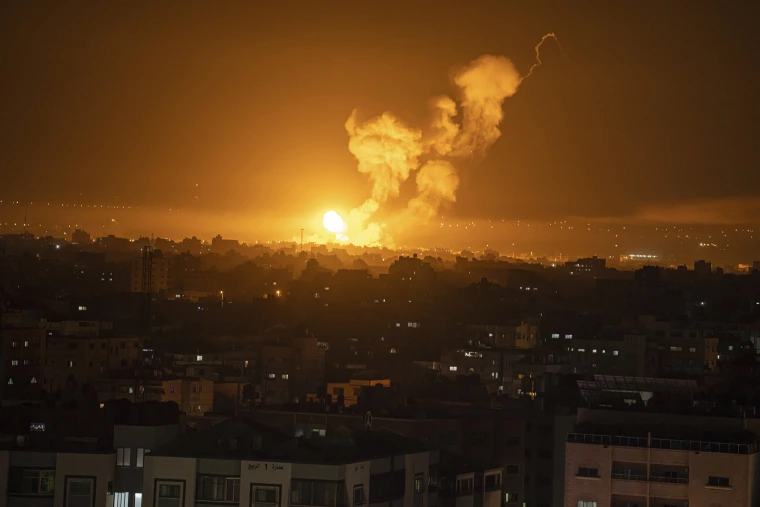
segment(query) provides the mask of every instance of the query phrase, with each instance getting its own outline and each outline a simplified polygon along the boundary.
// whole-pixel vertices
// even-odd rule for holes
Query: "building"
[[[756,423],[750,432],[745,420],[713,417],[705,418],[667,414],[600,411],[579,409],[577,426],[566,438],[564,505],[568,507],[667,506],[709,507],[720,506],[754,506],[760,504],[760,478],[757,473],[760,454]]]
[[[45,328],[51,336],[54,335],[78,337],[89,337],[104,336],[113,332],[113,323],[104,321],[94,321],[78,320],[76,321],[53,321],[45,323]],[[87,312],[86,306],[78,306],[77,311]]]
[[[76,229],[72,234],[71,240],[73,244],[82,245],[88,245],[92,242],[90,234],[85,231],[80,229]]]
[[[80,386],[105,375],[109,375],[119,371],[133,374],[139,363],[141,357],[143,340],[141,337],[99,337],[59,336],[48,331],[44,369],[44,384],[47,390],[54,392],[66,387],[70,381]]]
[[[358,404],[359,398],[363,387],[374,387],[379,386],[386,387],[390,387],[391,383],[389,379],[352,378],[347,382],[335,382],[327,383],[327,394],[331,394],[333,402],[339,403],[342,399],[342,407],[348,407]]]
[[[694,262],[694,270],[697,276],[709,276],[712,272],[711,265],[711,261],[699,260]]]
[[[580,258],[575,261],[569,261],[565,263],[565,267],[570,275],[591,276],[598,276],[603,274],[606,269],[606,259],[594,256],[589,258]]]
[[[217,235],[216,237],[212,238],[211,249],[211,253],[222,255],[226,254],[231,251],[240,251],[240,244],[237,240],[229,239],[223,239],[221,235]]]
[[[150,379],[142,380],[138,383],[132,374],[132,378],[101,378],[93,381],[92,388],[100,403],[116,400],[127,400],[133,402],[172,402],[176,404],[181,412],[189,415],[202,416],[212,411],[214,403],[214,382],[208,379],[190,378],[178,378]]]
[[[0,333],[2,339],[0,355],[4,364],[1,370],[3,374],[2,379],[4,396],[10,399],[33,397],[41,388],[44,379],[43,368],[46,351],[45,330],[41,328],[29,327],[25,328],[4,328]]]
[[[155,293],[166,292],[170,293],[174,287],[173,272],[173,262],[171,258],[164,257],[160,251],[155,251],[153,255],[151,274],[151,291]],[[132,258],[131,281],[131,292],[143,292],[143,256]]]

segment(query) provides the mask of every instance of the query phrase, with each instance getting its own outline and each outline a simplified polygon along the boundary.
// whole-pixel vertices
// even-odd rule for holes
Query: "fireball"
[[[342,217],[332,209],[324,214],[323,221],[323,225],[325,229],[337,235],[342,235],[346,228]]]

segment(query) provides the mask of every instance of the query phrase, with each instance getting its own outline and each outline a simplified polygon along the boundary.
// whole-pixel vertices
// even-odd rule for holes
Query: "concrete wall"
[[[404,507],[414,507],[414,494],[415,496],[414,485],[415,477],[418,473],[423,475],[423,506],[428,505],[427,481],[429,474],[429,454],[426,452],[414,454],[406,454],[405,457],[403,467],[405,471],[405,476]],[[401,465],[394,468],[399,470]]]
[[[688,493],[690,507],[711,507],[715,505],[745,506],[756,505],[750,503],[751,483],[758,479],[749,475],[751,469],[749,455],[741,455],[701,452],[703,453],[689,452],[689,484]],[[731,485],[727,488],[707,486],[708,476],[728,477]]]
[[[364,504],[367,504],[369,500],[369,493],[371,465],[367,460],[366,462],[359,462],[345,465],[344,476],[347,494],[347,507],[354,507],[354,487],[358,485],[363,486],[364,500]]]
[[[109,481],[114,481],[115,455],[111,454],[90,454],[68,453],[57,453],[56,458],[56,465],[54,507],[65,507],[65,495],[67,487],[67,477],[92,477],[94,481],[94,492],[95,506],[111,506],[114,498],[106,494]]]
[[[579,500],[596,501],[598,507],[610,507],[611,491],[611,467],[612,461],[611,446],[606,448],[601,445],[594,445],[567,443],[566,446],[564,502],[565,507],[577,507]],[[598,468],[600,478],[577,477],[578,467]]]
[[[156,486],[162,482],[172,482],[181,485],[183,493],[183,500],[182,507],[193,507],[195,500],[195,490],[197,470],[197,460],[193,458],[164,457],[147,455],[145,461],[143,484],[143,507],[153,507],[156,493]]]

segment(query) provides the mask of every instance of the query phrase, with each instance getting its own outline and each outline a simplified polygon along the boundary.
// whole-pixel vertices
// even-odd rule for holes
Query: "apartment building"
[[[98,337],[58,336],[48,331],[44,369],[45,386],[49,391],[54,392],[66,386],[68,381],[72,381],[79,385],[90,382],[102,376],[117,371],[125,371],[134,372],[139,362],[141,356],[143,341],[142,337]]]
[[[11,507],[34,506],[67,507],[183,507],[222,504],[250,507],[351,507],[371,504],[380,507],[426,507],[437,504],[436,487],[429,487],[431,472],[437,466],[438,454],[413,441],[389,433],[369,431],[338,439],[322,439],[305,444],[294,437],[286,437],[267,427],[235,420],[222,423],[206,431],[178,434],[176,426],[158,421],[113,426],[113,440],[91,436],[68,437],[38,424],[18,433],[0,435],[0,505]],[[463,507],[482,507],[474,504],[457,503]]]
[[[214,402],[214,382],[208,379],[194,378],[154,378],[142,380],[139,383],[133,378],[100,378],[92,382],[92,389],[100,403],[116,400],[127,400],[133,402],[171,402],[176,403],[180,411],[186,414],[200,416],[212,411]]]
[[[586,410],[580,409],[576,428],[567,435],[565,466],[564,506],[569,507],[678,507],[755,506],[760,504],[760,478],[757,473],[760,457],[757,431],[740,418],[695,417],[660,414]]]

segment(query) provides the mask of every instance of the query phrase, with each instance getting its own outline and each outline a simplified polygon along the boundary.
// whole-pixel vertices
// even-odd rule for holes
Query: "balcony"
[[[650,477],[650,496],[660,498],[683,499],[685,500],[689,498],[689,493],[688,478],[678,478]]]
[[[707,453],[740,454],[746,455],[760,452],[760,442],[744,443],[734,443],[699,441],[656,438],[651,437],[651,446],[647,437],[630,437],[626,436],[576,433],[568,433],[566,441],[572,443],[612,446],[616,448],[647,448],[680,451],[697,451]]]
[[[647,496],[647,483],[646,470],[642,472],[634,473],[628,471],[624,472],[613,472],[611,475],[612,479],[612,492],[614,495],[631,496]]]

